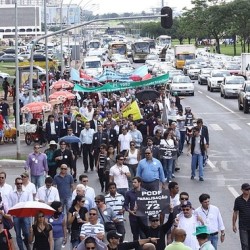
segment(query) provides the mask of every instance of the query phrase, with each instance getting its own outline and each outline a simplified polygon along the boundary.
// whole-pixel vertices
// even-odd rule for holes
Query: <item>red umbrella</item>
[[[74,86],[74,84],[73,83],[60,79],[62,80],[59,80],[53,83],[50,88],[53,89],[53,88],[56,89],[66,89],[73,88]]]
[[[41,202],[35,201],[28,201],[24,202],[20,202],[18,203],[8,210],[8,214],[19,217],[32,217],[36,216],[38,212],[42,212],[45,215],[51,215],[55,213],[55,211],[53,208],[46,204]]]
[[[72,100],[75,99],[75,95],[67,91],[59,91],[55,92],[49,96],[50,101],[51,100],[53,99],[62,100],[64,101],[68,99],[68,100]]]
[[[51,104],[44,102],[33,102],[28,104],[27,104],[21,108],[21,112],[24,113],[39,113],[44,112],[51,111],[52,107]]]
[[[138,75],[133,75],[129,77],[131,78],[130,79],[134,81],[141,81],[142,79],[143,78]]]

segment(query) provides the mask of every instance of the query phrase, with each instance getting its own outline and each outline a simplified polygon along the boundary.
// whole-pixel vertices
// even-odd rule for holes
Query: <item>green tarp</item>
[[[134,82],[136,81],[126,82],[109,82],[101,86],[88,88],[77,84],[75,84],[74,89],[74,91],[83,92],[111,92],[129,89],[154,85],[158,85],[167,83],[169,76],[170,75],[166,74],[154,78],[142,81]]]

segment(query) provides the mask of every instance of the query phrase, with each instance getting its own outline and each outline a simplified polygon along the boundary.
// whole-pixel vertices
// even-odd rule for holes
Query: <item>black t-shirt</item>
[[[6,234],[4,231],[0,233],[0,249],[3,250],[9,250],[7,236],[6,238]],[[12,238],[11,235],[8,230],[6,230],[8,237],[9,240]]]
[[[86,221],[86,215],[88,211],[87,208],[83,207],[81,207],[79,211],[80,218],[84,221]],[[79,230],[81,227],[83,223],[79,223],[78,224],[77,219],[76,216],[72,223],[71,228],[73,230]],[[76,207],[71,207],[69,210],[69,211],[73,216],[73,213],[77,211],[75,208]]]
[[[0,103],[0,109],[2,110],[2,114],[3,116],[7,116],[8,114],[9,105],[6,103]]]
[[[137,248],[140,246],[138,241],[134,241],[136,242],[125,242],[118,245],[116,249],[114,249],[110,248],[109,244],[107,247],[108,247],[108,250],[125,250]]]

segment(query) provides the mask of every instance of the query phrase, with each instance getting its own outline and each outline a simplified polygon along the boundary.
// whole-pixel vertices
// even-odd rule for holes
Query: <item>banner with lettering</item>
[[[101,86],[88,88],[86,87],[81,86],[77,84],[75,84],[74,89],[74,91],[89,92],[111,92],[129,89],[154,85],[166,84],[169,78],[169,74],[165,74],[154,78],[142,81],[134,82],[109,82]]]
[[[163,190],[161,191],[143,191],[137,192],[137,197],[136,206],[137,204],[136,215],[139,216],[149,216],[161,214],[167,214],[169,213],[170,199],[169,191],[167,190]]]

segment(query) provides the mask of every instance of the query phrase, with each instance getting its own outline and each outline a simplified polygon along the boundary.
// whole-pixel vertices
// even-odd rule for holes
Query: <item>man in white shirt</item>
[[[0,191],[3,202],[4,203],[8,205],[8,207],[10,207],[9,200],[9,196],[10,194],[13,190],[12,186],[6,183],[6,172],[2,171],[0,173]]]
[[[93,138],[95,131],[94,129],[90,128],[90,123],[88,122],[85,123],[85,128],[81,131],[80,138],[82,146],[83,158],[84,172],[87,173],[89,166],[92,171],[94,167],[94,159],[91,150]]]
[[[88,176],[86,175],[80,175],[79,178],[79,182],[85,186],[85,197],[89,198],[91,200],[92,204],[95,204],[95,197],[96,197],[94,189],[92,187],[88,186]]]
[[[210,195],[204,193],[199,196],[199,200],[201,204],[202,205],[195,210],[198,215],[202,218],[210,233],[209,235],[209,239],[214,247],[217,250],[217,246],[219,237],[219,232],[220,234],[220,241],[224,243],[225,235],[225,231],[224,233],[225,228],[219,208],[213,205],[210,205]]]
[[[51,177],[47,177],[45,180],[45,185],[39,188],[37,192],[36,197],[35,199],[40,202],[46,203],[48,205],[52,205],[50,204],[54,201],[60,201],[59,193],[57,189],[58,188],[56,188],[52,186],[53,182],[53,178]]]
[[[23,190],[27,191],[32,193],[33,198],[35,201],[36,191],[37,193],[34,183],[32,183],[29,179],[29,173],[27,172],[25,172],[21,174],[21,176],[23,183]]]
[[[128,178],[132,177],[128,167],[129,166],[123,165],[124,161],[124,157],[122,154],[118,154],[116,157],[116,164],[110,168],[109,178],[109,182],[115,182],[117,186],[117,192],[125,197],[125,194],[128,189],[129,185],[128,182]]]
[[[124,155],[125,155],[125,154],[130,148],[130,142],[133,140],[131,135],[132,134],[128,133],[128,130],[126,126],[123,126],[122,129],[122,135],[121,133],[118,137],[118,152]]]
[[[29,242],[28,241],[29,235],[29,231],[31,224],[31,222],[30,217],[13,217],[14,227],[16,234],[16,238],[17,244],[20,250],[24,250],[23,242],[28,250],[30,250]],[[12,207],[18,203],[21,202],[33,201],[32,193],[27,191],[23,190],[22,186],[23,182],[21,177],[17,177],[15,180],[16,190],[11,192],[9,196],[9,201],[10,207]],[[23,241],[22,237],[23,235],[24,239]]]
[[[84,101],[83,100],[82,107],[80,107],[79,112],[80,114],[84,115],[87,110],[87,103],[88,102]]]

